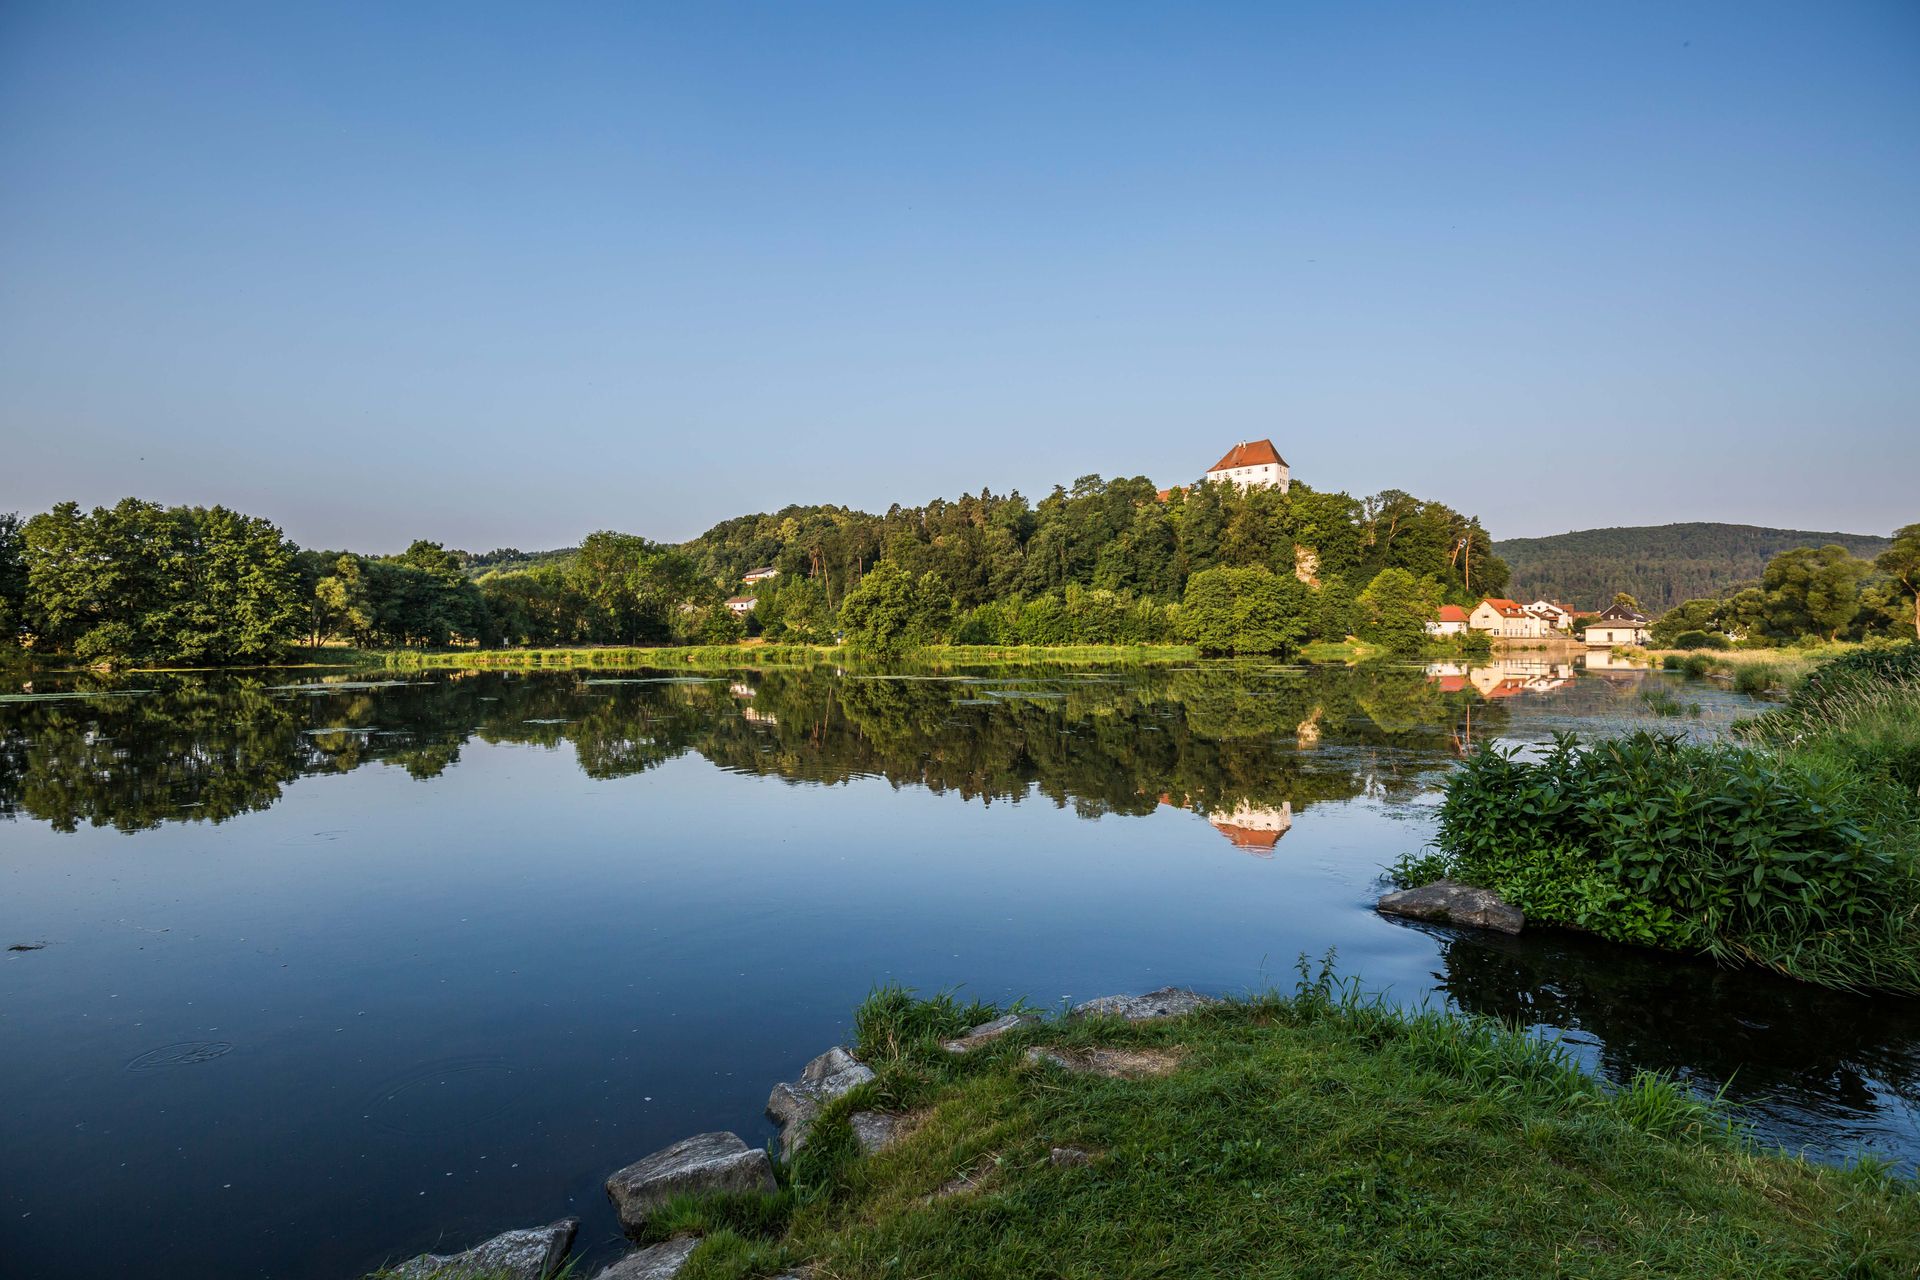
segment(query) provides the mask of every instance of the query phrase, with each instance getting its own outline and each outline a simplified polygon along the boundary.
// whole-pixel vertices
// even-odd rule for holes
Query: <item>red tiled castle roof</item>
[[[1262,439],[1254,442],[1242,442],[1229,451],[1209,472],[1214,472],[1237,468],[1273,464],[1286,465],[1269,439]]]

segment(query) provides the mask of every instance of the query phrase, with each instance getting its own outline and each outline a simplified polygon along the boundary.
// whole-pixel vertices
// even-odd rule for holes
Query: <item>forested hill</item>
[[[1888,547],[1888,538],[1867,535],[1782,529],[1735,524],[1695,522],[1656,526],[1601,528],[1545,537],[1495,541],[1493,549],[1509,566],[1513,593],[1520,599],[1546,598],[1592,608],[1610,602],[1617,591],[1629,592],[1654,613],[1690,599],[1724,595],[1740,584],[1758,581],[1768,560],[1784,550],[1838,544],[1859,557],[1871,558]]]

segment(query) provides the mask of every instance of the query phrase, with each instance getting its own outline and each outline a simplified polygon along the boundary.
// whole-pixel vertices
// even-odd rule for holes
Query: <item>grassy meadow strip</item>
[[[777,643],[747,643],[734,645],[534,648],[512,649],[389,650],[370,655],[381,665],[394,669],[453,668],[536,668],[689,666],[716,669],[747,666],[840,664],[849,666],[884,667],[891,661],[904,661],[923,669],[986,665],[1104,664],[1121,665],[1190,661],[1199,658],[1198,650],[1187,645],[925,646],[887,659],[858,654],[842,646]]]
[[[701,1234],[682,1280],[750,1280],[805,1265],[839,1280],[918,1276],[1051,1277],[1459,1277],[1464,1280],[1641,1275],[1759,1278],[1912,1275],[1920,1263],[1920,1194],[1871,1158],[1843,1170],[1756,1148],[1725,1109],[1664,1078],[1646,1074],[1616,1089],[1579,1070],[1560,1046],[1490,1021],[1389,1007],[1322,973],[1287,996],[1269,993],[1156,1024],[1096,1018],[1040,1022],[957,1057],[938,1045],[996,1010],[946,997],[920,1002],[897,988],[876,992],[855,1016],[857,1049],[879,1077],[829,1105],[772,1194],[683,1198],[649,1227],[654,1238]],[[1067,1057],[1099,1047],[1144,1066],[1122,1078],[1069,1071],[1027,1055],[1041,1044]],[[905,1116],[906,1137],[874,1156],[861,1155],[847,1117],[864,1109]]]

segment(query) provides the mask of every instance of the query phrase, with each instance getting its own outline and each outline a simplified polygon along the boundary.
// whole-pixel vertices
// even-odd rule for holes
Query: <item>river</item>
[[[599,1184],[613,1170],[688,1133],[723,1127],[764,1142],[767,1089],[847,1032],[850,1010],[878,982],[1042,1005],[1176,983],[1222,994],[1291,985],[1298,957],[1325,955],[1370,990],[1522,1020],[1615,1080],[1652,1067],[1729,1096],[1762,1137],[1836,1161],[1868,1149],[1912,1165],[1920,1150],[1920,1002],[1861,998],[1548,932],[1498,938],[1388,920],[1370,910],[1383,866],[1430,838],[1439,780],[1464,750],[1649,726],[1698,736],[1721,733],[1753,703],[1705,683],[1519,657],[1495,664],[1318,668],[1247,663],[1105,669],[440,672],[407,678],[316,671],[15,680],[0,698],[0,947],[0,996],[0,1257],[13,1277],[344,1277],[411,1254],[574,1213],[589,1255],[613,1257],[619,1233]],[[1691,713],[1661,717],[1642,694],[1667,687]]]

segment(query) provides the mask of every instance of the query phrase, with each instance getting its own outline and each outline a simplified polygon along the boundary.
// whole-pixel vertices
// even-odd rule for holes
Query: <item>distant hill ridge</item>
[[[1498,540],[1493,551],[1508,563],[1512,573],[1511,595],[1523,600],[1546,598],[1592,608],[1610,602],[1616,592],[1627,591],[1656,613],[1688,599],[1720,595],[1758,580],[1768,560],[1780,552],[1803,546],[1841,545],[1858,557],[1872,558],[1891,544],[1885,536],[1783,529],[1737,524],[1698,522],[1651,526],[1601,528],[1545,537]]]

